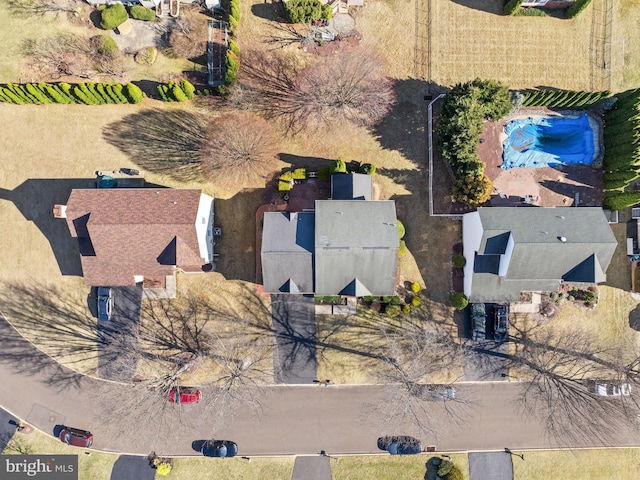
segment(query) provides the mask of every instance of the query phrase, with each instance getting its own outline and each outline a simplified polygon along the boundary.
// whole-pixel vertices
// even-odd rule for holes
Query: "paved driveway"
[[[4,410],[0,408],[0,452],[4,450],[10,440],[16,431],[17,418],[16,418]]]
[[[113,480],[154,480],[156,471],[149,464],[147,457],[122,455],[117,459],[113,466],[110,479]]]
[[[493,340],[494,334],[494,304],[486,304],[486,312],[487,316],[486,325],[486,330],[484,338],[474,339],[472,334],[471,327],[472,320],[469,314],[469,309],[465,309],[465,337],[469,339],[464,355],[464,368],[463,381],[494,381],[507,380],[507,377],[502,377],[503,374],[506,375],[508,371],[508,342],[498,342]]]
[[[130,287],[116,287],[112,288],[114,299],[114,308],[111,321],[98,323],[98,332],[102,339],[99,345],[98,374],[100,378],[118,381],[129,381],[135,373],[137,360],[136,351],[136,335],[139,329],[140,311],[142,295],[142,286],[132,286]]]
[[[513,480],[513,467],[511,454],[504,452],[477,452],[468,454],[470,480]]]
[[[294,384],[311,384],[316,377],[316,330],[314,304],[313,296],[286,294],[282,295],[271,295],[273,328],[275,333],[277,347],[274,361],[276,382]]]

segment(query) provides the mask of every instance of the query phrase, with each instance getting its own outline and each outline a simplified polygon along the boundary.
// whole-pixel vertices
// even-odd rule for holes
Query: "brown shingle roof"
[[[72,236],[78,237],[81,244],[81,258],[85,283],[92,286],[104,285],[113,286],[134,284],[134,275],[167,275],[172,273],[174,266],[187,269],[200,268],[206,261],[200,256],[195,223],[201,194],[200,190],[146,189],[96,189],[92,190],[73,190],[67,203],[67,222]]]

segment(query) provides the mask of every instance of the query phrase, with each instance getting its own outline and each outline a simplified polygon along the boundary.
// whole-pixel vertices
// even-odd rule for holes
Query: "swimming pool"
[[[503,143],[503,160],[502,169],[521,168],[540,168],[571,164],[592,164],[594,160],[594,134],[586,114],[579,117],[534,117],[512,120],[505,125],[505,133],[507,137]]]

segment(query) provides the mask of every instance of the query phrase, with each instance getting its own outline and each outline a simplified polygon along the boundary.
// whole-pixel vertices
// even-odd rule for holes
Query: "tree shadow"
[[[181,110],[167,111],[156,109],[149,109],[128,116],[121,120],[104,127],[103,138],[110,144],[118,148],[140,167],[151,172],[166,175],[178,181],[191,181],[201,178],[199,155],[200,145],[205,135],[206,117]]]
[[[638,306],[632,310],[629,314],[629,327],[637,331],[640,331],[640,306]]]
[[[497,15],[504,16],[504,8],[505,0],[452,0],[453,2],[465,7]]]
[[[0,189],[0,199],[11,201],[27,220],[33,222],[47,239],[63,276],[67,275],[82,276],[82,271],[77,240],[71,236],[65,219],[54,218],[53,211],[54,205],[58,204],[65,205],[73,189],[81,189],[96,188],[95,179],[28,179],[13,190]]]
[[[271,3],[266,3],[256,4],[252,5],[251,10],[252,14],[257,17],[276,22],[283,23],[288,23],[286,18],[285,11],[284,2],[273,2]]]

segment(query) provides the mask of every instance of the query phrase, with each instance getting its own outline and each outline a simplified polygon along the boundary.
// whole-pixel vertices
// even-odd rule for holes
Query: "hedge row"
[[[158,85],[158,92],[162,100],[166,102],[185,102],[192,99],[195,95],[196,88],[191,83],[183,79],[178,82],[171,81],[167,84],[162,84]]]
[[[230,28],[230,36],[225,57],[225,75],[224,82],[226,86],[235,85],[238,81],[238,73],[240,66],[240,50],[235,40],[236,32],[241,17],[239,4],[239,0],[230,0],[229,20]]]
[[[333,14],[333,9],[329,4],[324,4],[318,0],[290,0],[285,3],[285,11],[288,21],[292,23],[305,23],[322,19],[327,20],[331,19]]]
[[[587,92],[583,91],[553,90],[539,90],[527,92],[524,99],[523,106],[545,106],[549,107],[585,109],[590,107],[602,99],[609,97],[610,91]]]
[[[100,104],[109,104],[140,103],[145,95],[141,89],[132,83],[122,84],[112,84],[104,83],[84,82],[79,84],[59,83],[55,84],[47,83],[9,84],[0,87],[0,102],[19,104],[50,104],[54,103],[95,105]]]
[[[575,0],[577,1],[566,10],[566,16],[570,19],[575,17],[581,13],[591,2],[591,0]]]
[[[626,91],[616,95],[617,100],[612,109],[605,113],[604,121],[605,125],[604,131],[603,186],[607,190],[604,207],[613,210],[617,210],[637,204],[640,200],[640,192],[634,191],[626,192],[622,191],[634,180],[640,177],[640,89]]]
[[[504,7],[504,14],[507,15],[513,16],[518,15],[520,10],[521,10],[521,4],[522,4],[524,0],[510,0]]]
[[[125,6],[121,3],[115,3],[109,6],[105,5],[98,7],[101,17],[100,26],[106,30],[112,30],[117,28],[129,18],[129,14],[134,19],[146,21],[156,21],[156,14],[154,10],[140,5],[135,5],[131,6],[128,14]]]

